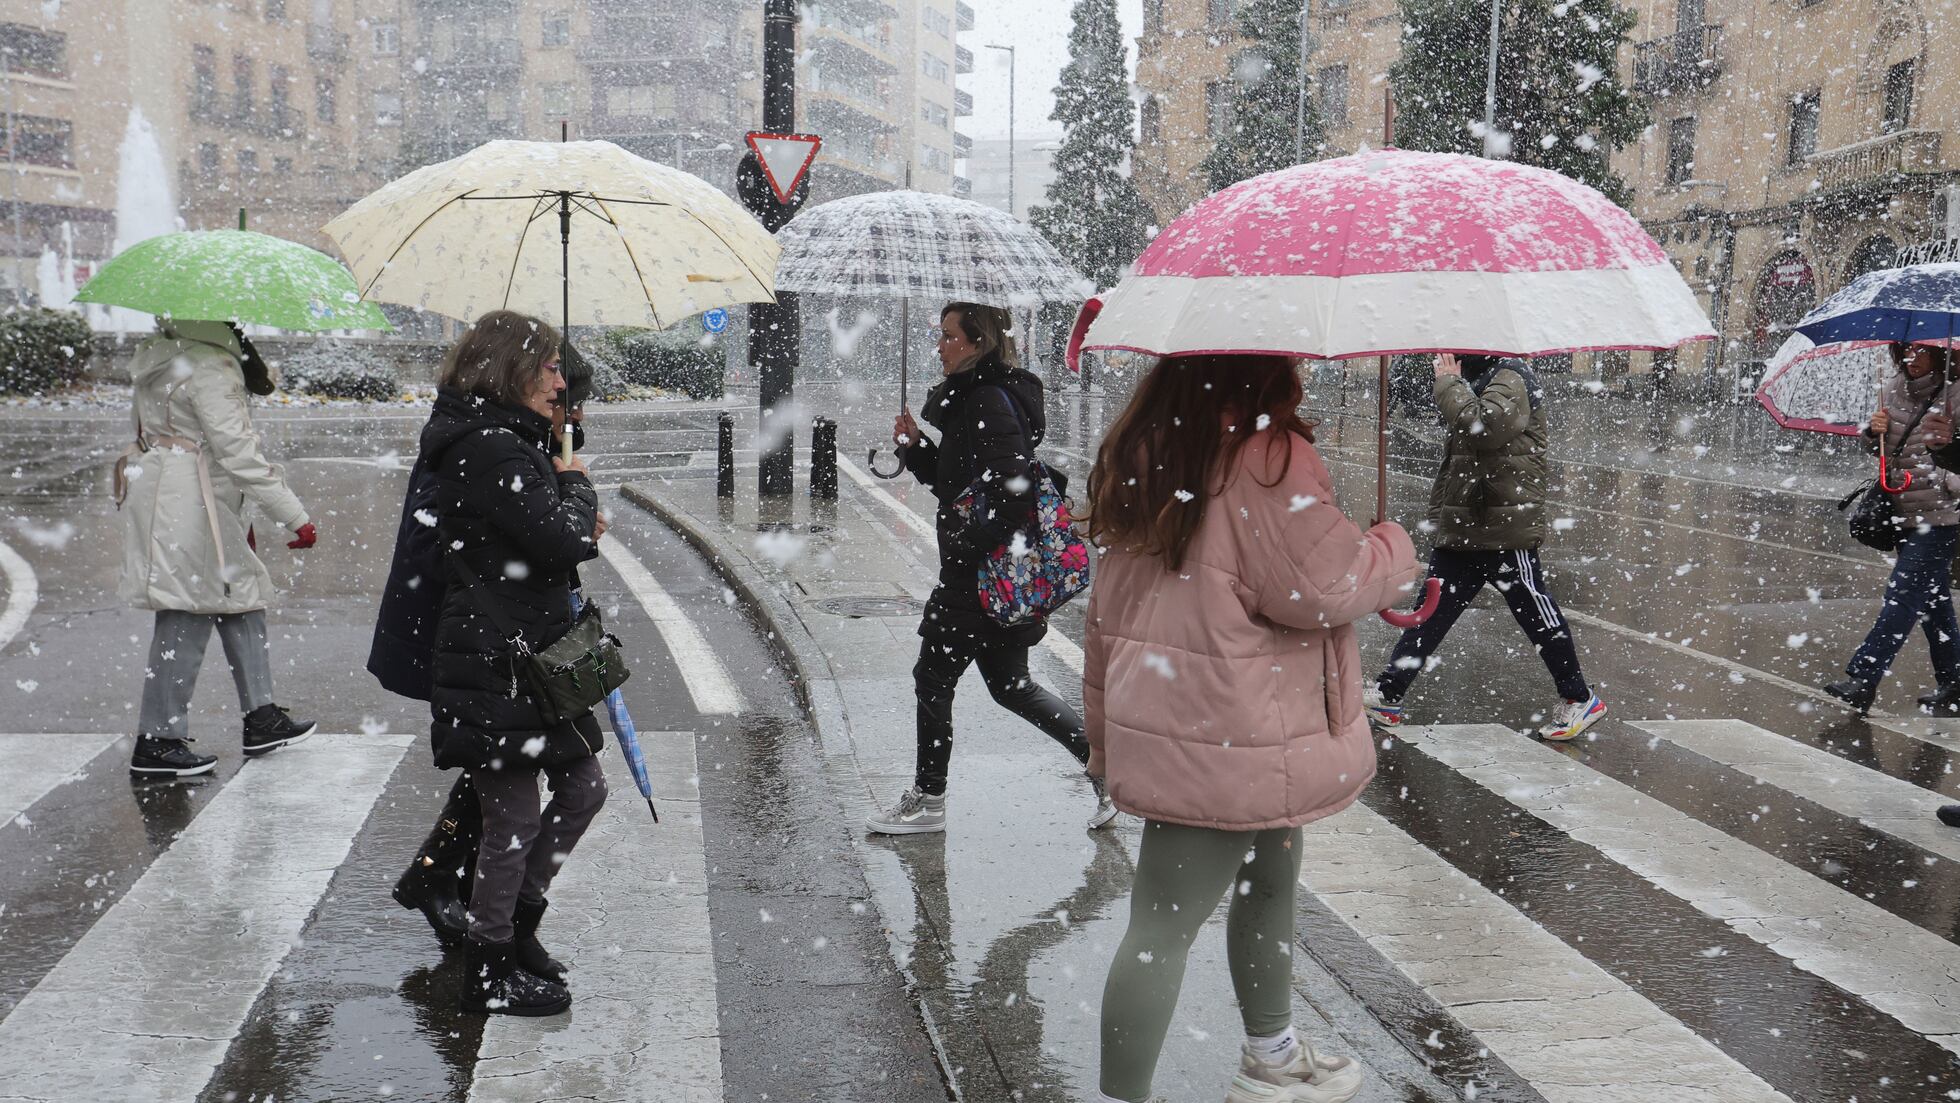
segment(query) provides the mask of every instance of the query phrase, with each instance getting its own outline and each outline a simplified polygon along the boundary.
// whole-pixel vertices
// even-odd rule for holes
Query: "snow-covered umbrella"
[[[1794,328],[1817,344],[1867,340],[1899,342],[1951,341],[1960,329],[1960,263],[1940,263],[1881,270],[1860,276],[1807,314]]]
[[[1245,353],[1332,359],[1380,356],[1377,518],[1387,516],[1387,358],[1394,354],[1450,351],[1528,356],[1602,349],[1664,349],[1715,336],[1706,316],[1666,254],[1630,214],[1590,187],[1551,171],[1516,163],[1457,155],[1384,149],[1283,169],[1227,188],[1198,203],[1163,230],[1137,261],[1132,275],[1082,312],[1069,342],[1072,366],[1083,348],[1125,350],[1153,355]]]
[[[1770,360],[1755,398],[1782,428],[1851,436],[1858,435],[1877,408],[1878,384],[1891,364],[1888,342],[1864,341],[1815,345],[1801,334],[1793,334]]]
[[[775,284],[783,290],[900,299],[902,334],[909,329],[909,301],[915,297],[1015,308],[1049,302],[1080,302],[1095,290],[1036,230],[1006,212],[956,197],[894,189],[848,197],[815,206],[788,223],[776,236],[783,249]],[[909,345],[901,340],[901,410],[908,408]]]

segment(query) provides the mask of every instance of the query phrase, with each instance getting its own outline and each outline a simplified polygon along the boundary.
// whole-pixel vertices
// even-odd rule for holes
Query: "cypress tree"
[[[1213,190],[1320,155],[1323,145],[1323,134],[1317,110],[1309,98],[1304,135],[1296,146],[1301,85],[1300,26],[1303,0],[1242,0],[1235,17],[1244,46],[1235,56],[1231,77],[1232,99],[1229,123],[1201,166]]]

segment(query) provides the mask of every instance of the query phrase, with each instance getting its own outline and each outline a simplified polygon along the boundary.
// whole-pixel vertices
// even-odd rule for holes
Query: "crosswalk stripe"
[[[0,541],[0,574],[4,574],[8,587],[4,608],[0,608],[0,649],[4,649],[26,624],[38,600],[38,579],[30,563],[5,543]]]
[[[603,755],[613,796],[552,886],[550,909],[541,936],[569,967],[575,1003],[568,1015],[546,1019],[491,1016],[485,1027],[470,1096],[472,1103],[530,1103],[542,1099],[601,1098],[629,1103],[720,1103],[722,1096],[718,1010],[694,744],[692,732],[640,732],[662,817],[656,827],[631,796],[632,782],[616,754]]]
[[[1955,754],[1960,754],[1960,723],[1950,718],[1937,718],[1923,715],[1896,717],[1874,711],[1866,718],[1872,724]]]
[[[406,735],[315,735],[310,741],[240,771],[175,842],[0,1024],[0,1069],[8,1070],[0,1099],[42,1100],[137,1099],[158,1103],[195,1100],[217,1068],[254,1001],[300,932],[413,737]]]
[[[117,734],[90,733],[84,734],[12,733],[0,735],[0,752],[9,764],[7,770],[0,773],[0,825],[10,822],[66,781],[121,737]]]
[[[1939,823],[1934,814],[1946,800],[1937,794],[1740,720],[1634,722],[1633,727],[1660,737],[1714,761],[1935,854],[1960,862],[1960,834]]]
[[[1398,733],[1410,745],[1561,831],[1811,973],[1851,993],[1944,1048],[1960,1054],[1960,947],[1558,753],[1501,725],[1410,727]]]
[[[600,542],[601,555],[614,569],[659,631],[678,667],[697,711],[704,714],[736,715],[742,711],[742,698],[720,659],[693,622],[639,560],[616,540]]]
[[[1372,810],[1361,804],[1307,826],[1302,882],[1401,972],[1429,993],[1551,1103],[1627,1099],[1666,1099],[1683,1103],[1764,1103],[1788,1100],[1747,1068]]]

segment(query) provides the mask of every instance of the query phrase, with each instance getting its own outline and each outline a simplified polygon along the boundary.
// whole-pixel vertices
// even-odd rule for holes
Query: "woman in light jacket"
[[[1228,958],[1247,1036],[1227,1098],[1232,1103],[1304,1099],[1340,1103],[1360,1089],[1357,1062],[1320,1054],[1290,1026],[1291,958],[1302,824],[1339,811],[1354,800],[1375,773],[1375,752],[1361,698],[1363,677],[1352,622],[1403,600],[1423,574],[1408,535],[1393,523],[1362,531],[1340,512],[1309,427],[1296,413],[1303,393],[1294,361],[1265,355],[1167,358],[1151,370],[1105,438],[1090,478],[1090,531],[1102,554],[1087,618],[1084,694],[1092,774],[1103,778],[1117,807],[1145,820],[1128,929],[1111,965],[1103,997],[1101,1085],[1104,1100],[1140,1103],[1147,1098],[1193,937],[1229,890]]]
[[[250,415],[248,392],[271,393],[272,381],[258,355],[236,327],[224,322],[177,320],[160,323],[160,334],[139,347],[131,364],[136,442],[117,465],[117,499],[126,524],[120,595],[132,605],[156,611],[131,770],[137,775],[187,776],[209,772],[217,760],[189,749],[188,708],[212,628],[220,634],[244,714],[243,752],[254,757],[306,738],[315,724],[295,720],[273,700],[265,610],[276,589],[257,553],[243,511],[248,500],[265,516],[294,533],[291,549],[313,547],[317,531],[277,465],[265,458]]]
[[[1919,700],[1938,715],[1960,715],[1960,621],[1956,619],[1951,593],[1952,564],[1960,541],[1960,476],[1935,465],[1928,422],[1937,416],[1950,414],[1960,390],[1949,374],[1951,352],[1930,346],[1895,344],[1889,348],[1895,369],[1883,387],[1880,406],[1866,429],[1866,445],[1876,452],[1883,438],[1890,482],[1895,485],[1910,472],[1910,484],[1894,499],[1904,535],[1876,622],[1846,668],[1846,678],[1823,688],[1861,713],[1872,708],[1880,682],[1916,625],[1923,625],[1937,682],[1936,689]]]

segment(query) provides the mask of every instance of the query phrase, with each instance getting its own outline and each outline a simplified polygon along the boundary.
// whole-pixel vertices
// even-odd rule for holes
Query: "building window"
[[[215,53],[214,48],[199,45],[193,47],[191,112],[194,117],[209,119],[218,113],[218,92]]]
[[[249,120],[255,115],[255,60],[243,54],[234,54],[232,62],[234,78],[234,96],[231,116],[236,122]]]
[[[399,52],[399,33],[397,24],[393,22],[374,22],[370,24],[372,31],[373,53],[378,56],[396,56]]]
[[[392,90],[377,90],[372,94],[373,114],[373,124],[380,126],[391,126],[400,125],[402,118],[402,104],[399,92]]]
[[[922,143],[919,148],[920,152],[920,159],[926,169],[931,172],[951,174],[952,169],[952,158],[947,152],[927,144]]]
[[[1324,126],[1333,129],[1345,129],[1349,124],[1349,70],[1345,64],[1321,68],[1317,75],[1317,85],[1318,95],[1316,104]]]
[[[10,161],[54,168],[73,168],[72,146],[73,126],[72,121],[29,115],[17,114],[12,117],[12,132],[8,133],[4,114],[0,116],[0,138],[4,138]]]
[[[1229,133],[1232,125],[1233,91],[1232,85],[1228,82],[1214,81],[1205,85],[1207,132],[1208,136],[1215,140]]]
[[[485,118],[492,123],[507,123],[511,118],[511,98],[508,92],[500,89],[492,89],[486,93],[484,102]]]
[[[948,129],[951,125],[951,115],[948,107],[929,101],[921,101],[921,121],[929,126],[941,129]]]
[[[275,176],[282,179],[289,178],[294,170],[294,165],[291,157],[278,156],[273,159],[273,169]]]
[[[287,6],[285,0],[266,0],[265,7],[265,19],[269,22],[280,22],[285,20],[287,15],[286,10]]]
[[[921,71],[923,75],[931,79],[941,82],[947,81],[950,73],[950,68],[948,64],[943,58],[928,53],[921,56]]]
[[[1789,119],[1788,164],[1792,166],[1800,165],[1817,150],[1821,105],[1821,92],[1811,90],[1796,97],[1791,102]]]
[[[292,129],[293,121],[290,115],[290,91],[291,79],[289,71],[283,67],[274,66],[269,71],[268,102],[269,122],[272,128],[279,131]]]
[[[1667,153],[1666,182],[1669,186],[1679,185],[1693,178],[1695,165],[1696,120],[1692,117],[1680,117],[1669,121]]]
[[[676,113],[676,99],[674,87],[669,84],[656,85],[624,85],[607,88],[605,94],[606,113],[613,117],[670,117]]]
[[[241,177],[257,176],[259,169],[258,158],[255,150],[249,149],[242,149],[237,152],[238,170]]]
[[[923,20],[928,29],[943,37],[948,38],[952,37],[952,23],[950,17],[943,12],[930,9],[923,12]]]
[[[1144,0],[1143,9],[1143,33],[1147,35],[1161,33],[1163,26],[1163,18],[1164,0]]]
[[[333,78],[321,76],[315,78],[316,104],[316,121],[329,124],[336,122],[336,88]]]
[[[1146,144],[1155,144],[1161,142],[1162,114],[1162,101],[1154,94],[1144,96],[1139,111],[1141,141]]]
[[[542,16],[542,32],[541,45],[546,48],[557,48],[569,46],[571,39],[571,17],[566,13],[553,13]]]
[[[0,23],[0,57],[9,72],[59,80],[67,78],[66,35],[58,32],[46,32],[20,23]]]
[[[1207,22],[1209,26],[1216,28],[1226,27],[1231,23],[1237,6],[1237,0],[1207,0]]]
[[[220,151],[215,143],[201,143],[198,148],[198,160],[200,173],[206,176],[214,175],[220,171]]]
[[[1886,73],[1883,130],[1890,133],[1905,129],[1910,123],[1914,96],[1915,76],[1915,61],[1907,60],[1891,66]]]
[[[552,83],[541,86],[540,97],[541,110],[547,119],[564,119],[573,113],[574,94],[572,85],[568,83]]]

